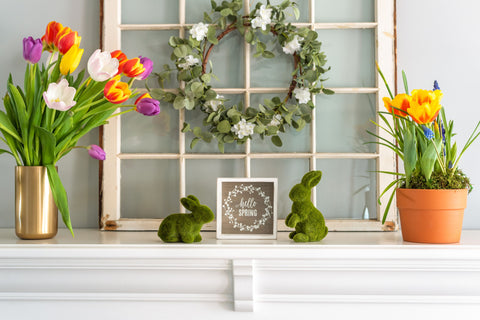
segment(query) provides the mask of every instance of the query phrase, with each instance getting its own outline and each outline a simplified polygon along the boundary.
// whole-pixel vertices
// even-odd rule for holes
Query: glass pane
[[[199,199],[201,203],[210,207],[214,213],[216,211],[216,195],[217,177],[244,177],[244,160],[237,159],[233,160],[210,160],[186,160],[186,194],[189,195],[193,194]]]
[[[286,126],[285,133],[278,132],[283,144],[282,148],[275,146],[271,141],[271,136],[266,136],[263,141],[258,135],[255,135],[251,145],[251,152],[309,152],[311,140],[310,137],[310,124],[307,124],[301,131],[297,131],[292,127]],[[251,94],[251,106],[256,107],[260,104],[263,104],[263,99],[271,99],[276,96],[278,96],[282,99],[285,94]]]
[[[278,219],[285,219],[291,210],[292,201],[289,199],[288,195],[291,189],[295,184],[299,183],[304,174],[309,171],[309,159],[253,159],[251,163],[252,171],[251,177],[272,177],[278,179],[278,201],[277,205],[278,211]]]
[[[187,24],[195,24],[200,22],[204,22],[203,17],[204,19],[204,12],[207,12],[210,16],[212,9],[210,0],[186,0],[186,4],[185,13],[186,15],[185,20]],[[185,34],[188,35],[188,33]]]
[[[173,49],[168,45],[169,38],[172,36],[178,36],[178,30],[166,30],[156,31],[123,31],[121,40],[122,46],[122,50],[127,56],[129,58],[140,56],[145,56],[151,59],[154,63],[154,67],[153,71],[156,72],[163,70],[163,65],[167,64],[172,68],[174,68],[174,63],[169,59]],[[178,84],[176,80],[176,73],[171,76],[172,81],[165,81],[165,88],[178,88]],[[158,87],[157,81],[153,76],[148,81],[148,85],[153,88]],[[144,81],[135,81],[133,85],[137,87],[144,88]]]
[[[317,170],[322,171],[322,179],[316,188],[317,200],[316,206],[322,213],[326,219],[376,219],[376,160],[333,159],[319,159],[317,162]]]
[[[215,138],[209,143],[201,140],[195,145],[193,149],[190,148],[190,144],[195,136],[192,132],[186,133],[186,153],[220,153],[218,146],[218,142]],[[197,126],[201,127],[205,132],[207,128],[203,126],[203,120],[207,115],[200,111],[196,110],[194,111],[186,111],[186,122],[189,123],[192,129]],[[229,99],[225,103],[227,107],[231,107],[237,105],[241,102],[243,103],[243,95],[233,95],[221,94],[225,99]],[[245,146],[234,143],[232,144],[225,144],[225,153],[245,153]]]
[[[164,218],[172,213],[179,212],[179,181],[178,177],[179,171],[178,160],[121,160],[121,218]]]
[[[122,0],[121,4],[122,6],[122,23],[127,24],[171,24],[179,22],[178,15],[179,10],[178,7],[178,1],[166,0]]]
[[[295,19],[295,16],[292,9],[288,8],[286,12],[287,13],[287,17],[286,21],[294,23],[295,22],[309,22],[309,0],[301,0],[299,1],[295,1],[300,12],[300,16],[298,20]],[[284,0],[272,0],[269,2],[273,5],[277,5],[281,4]],[[264,0],[258,1],[260,0],[257,0],[253,2],[253,6],[251,3],[251,8],[253,9],[258,2],[265,4]]]
[[[337,0],[333,1],[329,0],[315,0],[315,22],[375,22],[375,13],[374,0]]]
[[[279,44],[274,42],[275,39],[271,36],[261,35],[260,37],[263,42],[267,44],[267,49],[275,54],[275,57],[269,59],[261,57],[256,58],[252,56],[257,52],[254,46],[251,47],[251,64],[250,68],[251,76],[250,87],[271,87],[288,88],[291,82],[292,78],[291,74],[294,70],[294,63],[293,56],[283,52],[282,48]]]
[[[160,115],[152,116],[144,116],[137,112],[131,112],[121,116],[121,134],[122,138],[121,151],[127,153],[157,153],[161,152],[168,153],[178,153],[179,125],[179,112],[174,109],[172,105],[162,102]]]
[[[365,144],[376,139],[365,131],[367,130],[374,132],[376,131],[375,125],[369,120],[374,120],[376,116],[376,94],[336,94],[334,95],[320,95],[316,96],[316,132],[317,152],[345,152],[374,153],[376,149],[376,144]]]
[[[212,87],[217,88],[243,88],[244,86],[244,39],[238,32],[231,32],[224,37],[218,44],[214,46],[209,58],[213,65],[213,72],[218,78],[218,80],[213,79],[211,83]],[[207,64],[207,70],[210,70],[210,66]]]
[[[319,35],[318,39],[322,44],[322,49],[326,54],[328,61],[326,67],[330,66],[333,68],[325,75],[329,80],[324,84],[329,87],[375,87],[375,35],[373,29],[341,29],[339,30],[316,30]]]

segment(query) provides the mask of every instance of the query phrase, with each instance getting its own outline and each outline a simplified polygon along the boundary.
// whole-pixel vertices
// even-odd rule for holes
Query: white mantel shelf
[[[480,319],[480,231],[464,230],[461,243],[449,245],[428,245],[403,242],[400,233],[331,232],[322,242],[299,244],[288,239],[287,233],[279,233],[278,240],[217,240],[214,233],[203,233],[204,240],[196,244],[166,244],[159,240],[154,232],[107,232],[77,228],[74,239],[64,229],[52,240],[27,241],[16,238],[12,229],[0,229],[0,319],[30,319],[39,312],[54,313],[49,319],[64,318],[58,311],[64,309],[70,319],[98,319],[130,319],[129,314],[136,319],[151,319],[156,313],[180,319],[260,319],[282,319],[320,314],[340,319],[351,317],[358,319],[384,319],[387,312],[389,320],[414,312],[438,319],[453,317],[458,309],[472,315],[472,319]]]

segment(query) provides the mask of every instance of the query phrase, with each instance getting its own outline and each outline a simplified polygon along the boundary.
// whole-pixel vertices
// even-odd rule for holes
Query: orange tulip
[[[79,46],[81,41],[81,37],[78,36],[78,32],[74,31],[70,31],[69,33],[62,33],[59,37],[57,45],[58,49],[61,54],[66,54],[70,49],[73,45]],[[66,28],[64,29],[68,29],[70,28]]]
[[[135,58],[127,60],[123,66],[123,73],[128,77],[133,78],[138,76],[142,74],[145,70],[145,69],[139,58]]]
[[[407,110],[408,114],[412,117],[413,120],[419,124],[426,124],[430,123],[435,120],[441,108],[440,101],[443,95],[444,94],[439,90],[431,91],[427,90],[420,89],[416,90],[413,90],[412,93],[410,106]]]
[[[383,97],[384,104],[389,113],[392,113],[392,109],[395,115],[406,116],[407,114],[407,110],[410,106],[410,102],[411,98],[409,95],[405,94],[399,94],[395,96],[393,100],[387,97]]]
[[[128,84],[120,81],[120,76],[116,76],[106,83],[104,90],[104,95],[106,99],[110,102],[115,104],[119,104],[124,102],[130,97],[131,93],[129,89]]]

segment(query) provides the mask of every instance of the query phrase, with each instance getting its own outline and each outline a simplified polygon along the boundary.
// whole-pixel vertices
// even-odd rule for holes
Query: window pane
[[[303,152],[309,152],[311,140],[310,137],[310,126],[308,123],[301,131],[297,131],[292,127],[286,126],[286,133],[279,132],[279,135],[283,143],[283,147],[278,147],[273,144],[270,136],[265,136],[264,141],[257,135],[255,135],[251,145],[252,152]],[[278,94],[251,94],[251,106],[257,108],[259,104],[263,104],[264,99],[271,99],[276,96],[280,97],[282,100],[286,93],[280,93]]]
[[[347,152],[374,153],[376,149],[376,144],[365,144],[376,139],[365,131],[368,130],[375,133],[375,125],[369,120],[374,120],[376,115],[376,94],[336,94],[334,95],[320,95],[316,96],[316,140],[318,152]]]
[[[287,17],[286,21],[294,23],[295,22],[309,22],[309,0],[302,0],[298,1],[295,1],[300,12],[300,16],[298,20],[296,20],[292,9],[290,8],[286,11],[287,15]],[[269,2],[273,5],[277,5],[281,4],[284,0],[272,0]],[[251,5],[251,9],[255,8],[256,3],[261,2],[261,3],[265,4],[265,1],[263,0],[262,1],[257,0]]]
[[[204,12],[207,12],[210,16],[212,9],[210,0],[186,0],[186,6],[185,10],[186,18],[185,20],[187,24],[195,24],[203,21],[204,16]],[[187,37],[189,32],[186,32]],[[171,1],[173,0],[168,0]]]
[[[278,178],[278,201],[277,205],[278,211],[278,219],[285,219],[290,212],[292,203],[288,196],[291,189],[295,184],[299,183],[304,174],[309,171],[309,159],[253,159],[251,163],[252,167],[252,177],[269,177]]]
[[[237,32],[231,32],[224,37],[218,44],[214,46],[209,58],[213,65],[213,72],[218,78],[218,80],[212,79],[211,85],[215,88],[244,88],[245,79],[244,74],[244,38]],[[207,71],[210,71],[210,65],[207,63]]]
[[[179,184],[178,175],[179,173],[178,160],[121,160],[121,216],[124,218],[164,218],[172,213],[179,212]]]
[[[326,54],[328,60],[327,65],[333,67],[325,76],[329,78],[325,85],[329,87],[375,87],[375,35],[373,29],[341,29],[339,30],[316,30],[319,36],[318,40],[322,42],[322,49]]]
[[[216,194],[217,178],[222,177],[244,177],[244,160],[239,159],[229,160],[186,160],[186,195],[194,195],[199,199],[201,203],[210,207],[214,213],[216,211]]]
[[[322,179],[316,188],[317,200],[317,207],[327,219],[376,219],[376,160],[332,159],[319,159],[317,162],[317,170],[322,171]]]
[[[333,1],[329,0],[315,0],[315,22],[375,22],[375,17],[374,0],[337,0]]]
[[[172,105],[162,102],[160,115],[152,116],[144,116],[137,112],[131,112],[121,116],[121,134],[122,138],[121,151],[127,153],[156,153],[160,152],[171,153],[175,153],[179,152],[178,145],[179,119],[178,121],[179,114],[177,110],[173,109]]]
[[[271,87],[288,88],[291,82],[292,78],[291,74],[294,70],[294,63],[293,56],[284,53],[280,44],[274,42],[275,38],[272,36],[261,35],[260,37],[263,42],[267,44],[267,49],[275,54],[275,57],[269,59],[261,57],[255,58],[253,55],[257,52],[254,46],[251,47],[251,63],[250,70],[251,74],[250,87]]]
[[[195,136],[191,131],[186,134],[186,153],[220,153],[218,146],[218,141],[214,138],[212,138],[212,142],[208,143],[202,140],[197,142],[193,149],[190,148],[191,143]],[[193,111],[186,111],[185,119],[187,123],[189,123],[192,129],[195,127],[201,127],[203,131],[207,131],[207,128],[203,126],[203,121],[207,115],[199,110],[195,110]],[[225,99],[229,99],[224,103],[228,108],[237,105],[241,102],[243,103],[243,95],[233,95],[221,94]],[[238,145],[235,143],[230,144],[225,144],[224,147],[225,148],[224,153],[245,153],[245,145]]]
[[[178,23],[178,1],[166,0],[122,0],[121,4],[122,6],[122,23],[127,24],[169,24]]]
[[[139,56],[145,56],[151,59],[154,64],[154,72],[160,72],[163,68],[163,64],[168,64],[171,68],[175,68],[173,61],[170,60],[170,56],[172,52],[172,48],[168,44],[169,38],[172,36],[178,36],[178,30],[157,31],[123,31],[121,40],[122,42],[122,51],[126,54],[128,58],[133,58]],[[177,88],[176,74],[173,74],[171,78],[174,81],[165,81],[165,88]],[[153,88],[159,87],[154,77],[148,81],[148,85]],[[145,88],[144,81],[135,81],[133,84],[134,87]]]

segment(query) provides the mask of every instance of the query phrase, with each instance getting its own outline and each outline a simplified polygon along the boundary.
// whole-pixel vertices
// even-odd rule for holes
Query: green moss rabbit
[[[206,223],[211,222],[214,218],[214,214],[208,206],[201,205],[198,199],[193,194],[179,200],[186,209],[193,212],[189,214],[174,213],[166,217],[159,226],[158,235],[164,242],[183,242],[187,243],[198,242],[202,240],[200,233],[201,227]]]
[[[322,175],[322,171],[310,171],[304,175],[300,183],[295,185],[291,190],[289,194],[290,199],[293,201],[291,212],[287,217],[285,222],[288,227],[295,228],[295,230],[289,234],[289,237],[296,242],[310,242],[322,240],[328,233],[328,229],[325,224],[325,220],[321,212],[317,209],[316,209],[311,201],[311,189],[320,182]]]

